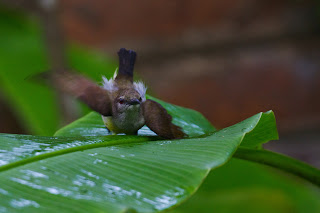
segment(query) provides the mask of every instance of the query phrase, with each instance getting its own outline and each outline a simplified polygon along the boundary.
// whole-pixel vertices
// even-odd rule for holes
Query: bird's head
[[[118,113],[122,113],[128,110],[132,110],[140,108],[140,105],[142,102],[143,101],[141,96],[139,92],[138,92],[134,89],[124,89],[118,91],[116,96],[114,100],[113,107]]]

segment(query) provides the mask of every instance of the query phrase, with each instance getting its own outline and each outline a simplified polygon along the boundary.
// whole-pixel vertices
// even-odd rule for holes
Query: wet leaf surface
[[[62,136],[46,137],[0,134],[0,158],[2,162],[0,169],[0,193],[5,195],[0,202],[1,208],[6,211],[24,211],[41,212],[45,211],[80,212],[96,211],[111,212],[121,212],[127,209],[133,209],[139,212],[149,212],[165,210],[179,204],[193,194],[211,169],[217,168],[227,162],[245,137],[247,133],[255,131],[255,127],[259,124],[268,126],[272,124],[260,113],[242,122],[204,137],[176,140],[161,140],[156,136],[82,136],[66,137]],[[263,141],[275,139],[272,135],[261,132]],[[207,124],[196,123],[200,128],[208,129]],[[200,130],[196,128],[191,134],[196,134]],[[269,111],[266,115],[273,115]]]

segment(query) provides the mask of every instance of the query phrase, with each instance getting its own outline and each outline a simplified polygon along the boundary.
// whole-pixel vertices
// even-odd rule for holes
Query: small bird
[[[102,87],[88,79],[71,71],[61,71],[52,73],[50,77],[53,82],[57,85],[56,87],[64,92],[74,96],[89,106],[93,110],[101,114],[104,124],[113,134],[124,133],[128,135],[136,135],[139,129],[146,125],[159,136],[166,139],[173,139],[182,138],[187,136],[179,127],[172,123],[172,118],[162,106],[155,101],[146,99],[146,86],[141,82],[133,82],[133,73],[136,56],[136,52],[122,48],[118,51],[119,63],[118,73],[116,70],[114,77],[110,79],[103,77],[104,82]]]

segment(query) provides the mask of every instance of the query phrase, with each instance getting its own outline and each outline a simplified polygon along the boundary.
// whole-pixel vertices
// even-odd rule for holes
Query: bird
[[[86,104],[93,110],[101,114],[103,122],[109,131],[113,134],[123,133],[127,135],[137,135],[138,130],[145,125],[159,136],[166,139],[180,139],[188,136],[182,130],[182,128],[172,123],[172,118],[163,106],[157,102],[146,98],[146,93],[147,87],[141,82],[133,82],[133,76],[134,66],[137,55],[135,51],[122,48],[118,51],[119,61],[119,66],[113,77],[109,79],[102,77],[104,86],[100,86],[91,80],[71,70],[64,70],[50,73],[50,80],[57,86],[54,86],[63,92],[75,97]]]

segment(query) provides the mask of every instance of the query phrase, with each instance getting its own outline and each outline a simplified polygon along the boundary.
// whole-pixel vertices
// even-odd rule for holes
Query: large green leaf
[[[5,211],[24,211],[41,212],[45,211],[82,212],[94,211],[113,212],[122,212],[129,209],[133,209],[140,212],[150,212],[163,210],[179,204],[195,192],[210,170],[225,164],[231,157],[247,134],[255,130],[257,125],[271,125],[260,113],[238,124],[216,132],[206,137],[177,140],[152,141],[159,137],[135,136],[108,136],[48,137],[0,134],[0,159],[2,159],[0,170],[0,193],[5,195],[0,201],[1,208]],[[262,132],[259,141],[272,140],[274,135]],[[200,131],[197,127],[194,132],[188,134],[195,134]],[[202,123],[196,124],[202,128]],[[204,124],[204,129],[208,128]]]

